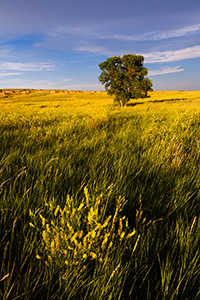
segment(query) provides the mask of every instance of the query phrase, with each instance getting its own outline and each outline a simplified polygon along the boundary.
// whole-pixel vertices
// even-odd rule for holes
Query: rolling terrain
[[[132,100],[123,109],[113,104],[113,100],[104,92],[96,92],[41,90],[2,90],[0,96],[0,254],[2,262],[0,266],[0,299],[122,299],[147,300],[164,299],[200,299],[199,281],[200,275],[200,148],[200,91],[181,91],[151,92],[149,98]]]

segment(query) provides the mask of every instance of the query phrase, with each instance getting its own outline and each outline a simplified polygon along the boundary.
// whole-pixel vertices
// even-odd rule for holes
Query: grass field
[[[133,100],[123,109],[113,104],[113,100],[104,92],[89,92],[71,91],[64,93],[39,92],[32,90],[29,94],[13,93],[0,95],[0,281],[0,298],[4,300],[11,299],[64,299],[107,300],[111,299],[136,300],[145,300],[200,299],[200,166],[200,91],[180,91],[152,92],[149,98]]]

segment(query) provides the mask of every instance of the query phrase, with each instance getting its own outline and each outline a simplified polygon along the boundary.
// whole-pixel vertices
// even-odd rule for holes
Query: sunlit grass
[[[103,92],[87,92],[51,93],[47,90],[43,95],[33,91],[27,95],[18,95],[0,96],[0,238],[2,263],[0,267],[0,298],[5,299],[134,299],[199,299],[200,255],[199,251],[200,231],[199,207],[200,193],[200,91],[188,91],[153,92],[148,99],[131,100],[128,106],[122,109],[113,104],[113,99]]]

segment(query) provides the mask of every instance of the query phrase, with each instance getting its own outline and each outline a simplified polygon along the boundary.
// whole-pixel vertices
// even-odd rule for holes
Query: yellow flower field
[[[200,212],[199,208],[200,188],[200,91],[176,91],[152,92],[149,98],[133,100],[124,108],[113,105],[113,99],[103,92],[62,91],[58,92],[29,90],[19,93],[0,94],[0,245],[0,253],[2,260],[0,268],[0,299],[85,299],[89,300],[120,299],[126,300],[157,299],[199,299],[200,255],[199,249],[200,227]]]

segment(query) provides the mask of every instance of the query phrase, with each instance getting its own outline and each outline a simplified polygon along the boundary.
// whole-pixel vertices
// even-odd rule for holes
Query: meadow
[[[180,91],[150,92],[150,98],[131,100],[125,109],[113,104],[113,100],[104,92],[67,91],[58,93],[30,90],[30,93],[2,93],[0,99],[0,299],[20,299],[111,300],[115,299],[132,300],[173,300],[200,299],[200,137],[200,91]]]

